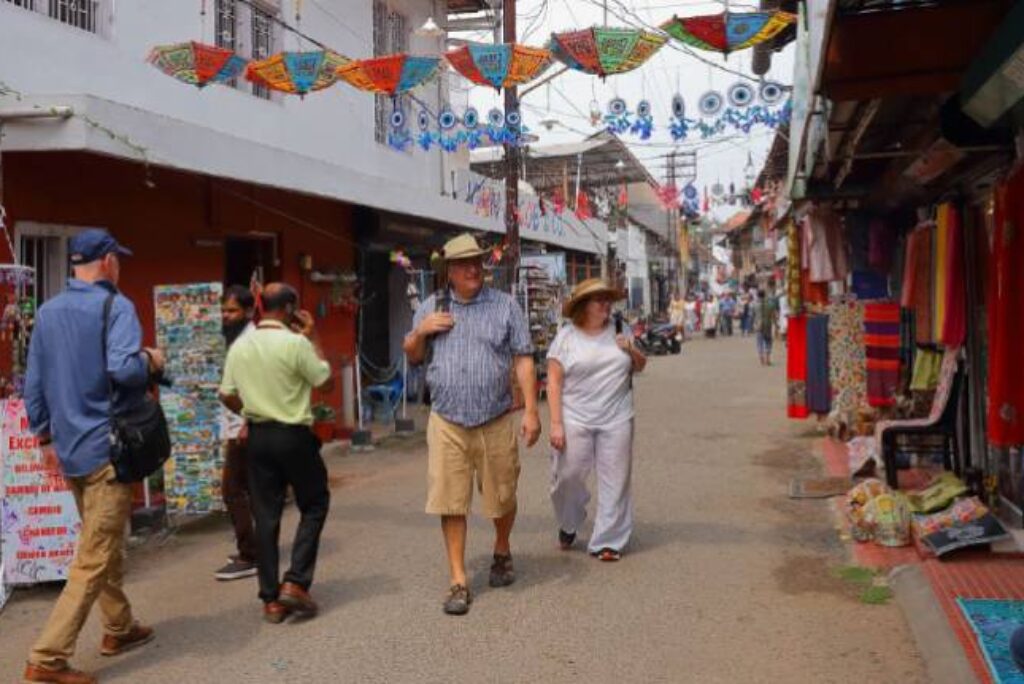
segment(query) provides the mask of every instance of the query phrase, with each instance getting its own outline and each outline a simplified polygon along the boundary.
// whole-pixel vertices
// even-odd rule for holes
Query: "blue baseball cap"
[[[113,253],[123,256],[131,256],[132,252],[121,245],[104,229],[93,228],[85,230],[71,238],[69,242],[70,261],[72,265],[80,265],[99,260],[108,254]]]

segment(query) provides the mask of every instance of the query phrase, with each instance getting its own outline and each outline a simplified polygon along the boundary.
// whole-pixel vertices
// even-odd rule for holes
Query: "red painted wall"
[[[224,237],[249,236],[255,232],[277,235],[281,278],[299,289],[305,307],[315,314],[321,301],[328,301],[327,315],[317,322],[325,350],[336,373],[342,359],[354,355],[355,315],[329,305],[331,286],[313,284],[300,269],[300,254],[312,255],[314,269],[354,268],[355,256],[351,205],[274,189],[159,168],[146,169],[142,164],[82,153],[7,153],[3,155],[3,200],[11,224],[18,221],[104,227],[136,254],[122,265],[121,289],[137,305],[147,345],[154,341],[152,289],[154,285],[223,280],[225,268]],[[327,400],[334,407],[340,406],[340,385]]]

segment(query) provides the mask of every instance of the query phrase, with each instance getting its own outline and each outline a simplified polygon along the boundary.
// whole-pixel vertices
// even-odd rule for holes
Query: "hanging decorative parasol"
[[[403,54],[396,54],[374,58],[352,61],[337,68],[337,77],[352,86],[364,91],[394,96],[412,89],[434,78],[439,70],[440,57],[420,57]]]
[[[570,68],[600,77],[628,72],[642,65],[667,42],[667,38],[659,34],[641,30],[622,28],[595,27],[583,30],[553,34],[549,46],[553,56]]]
[[[336,72],[338,67],[351,62],[348,58],[329,50],[302,52],[284,52],[276,54],[266,59],[250,62],[246,72],[246,79],[274,90],[303,96],[307,93],[329,87],[337,81]]]
[[[530,47],[517,44],[501,44],[497,45],[471,44],[447,53],[446,57],[453,69],[472,82],[478,85],[489,86],[499,89],[524,85],[541,75],[551,63],[551,53],[548,49]]]
[[[725,54],[750,47],[773,38],[796,21],[796,15],[782,11],[756,11],[739,13],[729,12],[713,15],[705,15],[681,18],[675,17],[661,25],[661,29],[680,42],[700,49],[720,52]]]
[[[180,81],[202,88],[210,83],[227,82],[239,77],[245,69],[248,62],[230,50],[193,41],[168,45],[155,46],[148,55],[147,61],[166,74]]]

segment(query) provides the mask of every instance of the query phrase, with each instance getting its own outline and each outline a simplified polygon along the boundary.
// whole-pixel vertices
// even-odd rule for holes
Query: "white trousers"
[[[593,554],[607,547],[621,552],[629,540],[633,525],[631,482],[633,420],[627,420],[607,427],[590,428],[565,422],[566,451],[552,450],[552,465],[550,494],[560,529],[575,534],[586,520],[586,508],[591,497],[586,482],[591,471],[596,471],[597,489],[597,505],[593,532],[587,550]]]

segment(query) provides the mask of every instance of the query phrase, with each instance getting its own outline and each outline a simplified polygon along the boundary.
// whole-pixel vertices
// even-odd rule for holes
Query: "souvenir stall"
[[[35,313],[35,271],[28,267],[8,263],[0,266],[0,295],[3,299],[3,314],[0,326],[0,351],[8,361],[4,364],[6,372],[0,378],[0,608],[8,598],[10,587],[66,580],[81,524],[74,499],[57,463],[45,460],[37,438],[29,430],[27,413],[22,397],[27,354]]]

